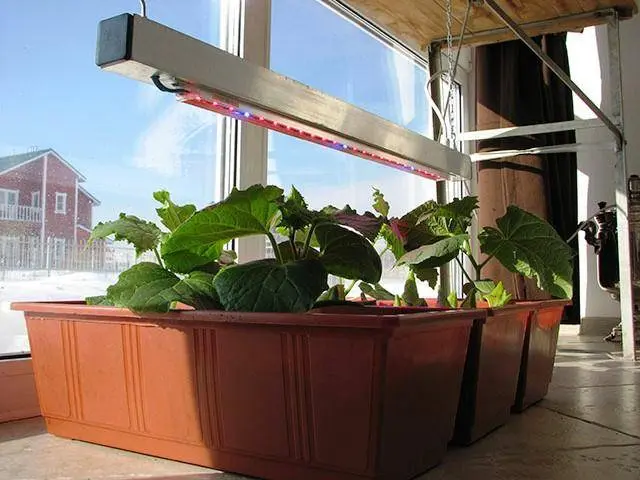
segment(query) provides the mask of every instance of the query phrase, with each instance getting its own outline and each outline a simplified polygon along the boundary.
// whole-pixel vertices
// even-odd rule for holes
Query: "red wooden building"
[[[52,239],[61,246],[85,241],[89,236],[92,226],[92,211],[94,206],[101,205],[99,201],[80,185],[87,179],[68,162],[52,149],[46,149],[10,156],[0,157],[0,237],[23,238],[33,238],[43,242],[47,239]]]

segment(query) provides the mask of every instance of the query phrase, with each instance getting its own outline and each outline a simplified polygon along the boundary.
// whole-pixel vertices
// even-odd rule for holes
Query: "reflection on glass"
[[[22,313],[10,311],[11,300],[78,299],[103,292],[119,273],[138,260],[130,246],[111,242],[85,245],[90,231],[96,222],[110,220],[125,212],[149,219],[156,218],[152,192],[163,188],[169,190],[177,202],[189,202],[202,206],[215,199],[216,115],[177,103],[171,95],[162,94],[153,87],[100,71],[94,64],[97,25],[100,20],[139,8],[132,0],[42,2],[6,0],[0,18],[0,90],[4,92],[0,106],[0,312],[0,354],[29,351]],[[213,44],[219,44],[219,0],[148,3],[152,19]]]
[[[271,69],[425,135],[430,130],[427,100],[423,88],[428,76],[426,70],[363,31],[316,0],[276,0],[272,5]],[[380,189],[391,205],[391,216],[400,216],[426,200],[435,199],[435,183],[416,176],[277,133],[269,132],[269,150],[268,181],[288,190],[293,184],[304,194],[312,208],[319,208],[330,203],[340,207],[347,203],[360,211],[371,210],[373,186]],[[401,293],[406,272],[399,268],[392,269],[393,258],[387,255],[383,258],[386,273],[382,283],[394,293]],[[422,295],[432,297],[436,294],[424,283],[419,288]]]

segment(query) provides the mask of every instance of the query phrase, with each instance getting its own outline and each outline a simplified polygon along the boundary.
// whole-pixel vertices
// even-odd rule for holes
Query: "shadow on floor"
[[[46,427],[42,417],[38,417],[30,419],[10,422],[0,424],[3,426],[0,430],[0,443],[32,437],[46,433]]]

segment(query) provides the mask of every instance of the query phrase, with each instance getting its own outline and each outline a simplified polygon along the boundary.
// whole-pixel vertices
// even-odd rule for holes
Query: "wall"
[[[79,189],[78,196],[78,225],[80,225],[90,229],[92,226],[92,211],[93,205],[91,199]]]
[[[606,26],[586,28],[582,34],[569,34],[568,45],[572,79],[607,113],[611,113],[608,35]],[[640,158],[633,153],[640,151],[640,97],[637,93],[640,83],[640,63],[637,58],[637,47],[640,43],[640,17],[621,22],[620,35],[622,65],[625,133],[628,140],[628,174],[640,173]],[[602,201],[613,204],[615,199],[614,170],[615,156],[611,150],[594,150],[578,153],[578,196],[580,221],[597,211],[597,202]],[[581,318],[619,317],[619,305],[605,292],[600,289],[597,282],[596,258],[591,248],[582,239],[580,243],[581,295]],[[612,142],[612,137],[605,128],[577,131],[577,143]],[[593,114],[574,95],[574,102],[577,118],[594,118]]]
[[[40,159],[10,171],[0,176],[0,188],[4,188],[19,191],[18,200],[18,205],[25,206],[31,206],[32,199],[30,193],[42,191],[42,176],[43,160]],[[41,225],[40,221],[6,221],[0,221],[0,235],[19,236],[32,236],[40,234]]]
[[[43,160],[41,159],[27,164],[23,166],[10,171],[0,176],[0,188],[19,190],[18,205],[31,206],[31,192],[42,191],[42,176]]]
[[[53,154],[49,154],[47,168],[47,186],[46,215],[46,237],[65,238],[69,241],[73,241],[75,224],[74,217],[76,186],[76,174],[71,170]],[[55,213],[56,192],[67,194],[66,207],[66,214]]]

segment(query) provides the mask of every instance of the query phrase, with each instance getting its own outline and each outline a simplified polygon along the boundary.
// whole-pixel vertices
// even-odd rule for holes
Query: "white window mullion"
[[[218,171],[218,181],[220,197],[226,196],[233,187],[246,188],[254,184],[265,184],[267,179],[267,131],[262,128],[238,121],[228,117],[219,119],[218,139],[220,164]],[[224,20],[221,30],[221,47],[231,53],[241,56],[253,63],[265,67],[269,66],[271,10],[271,0],[221,0],[221,16]],[[237,240],[233,246],[241,263],[265,257],[265,237],[254,236]]]

